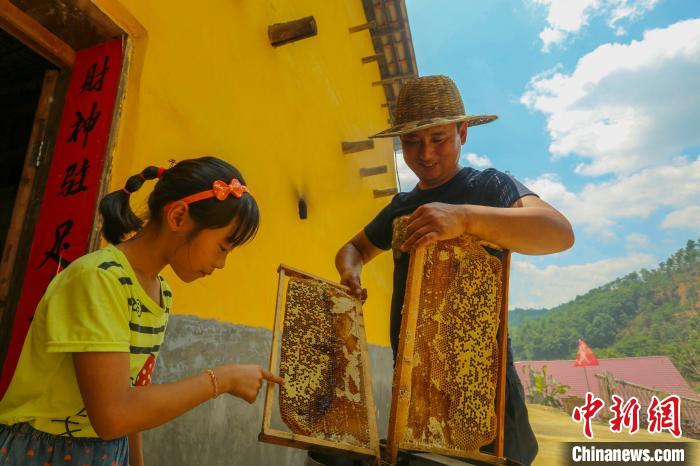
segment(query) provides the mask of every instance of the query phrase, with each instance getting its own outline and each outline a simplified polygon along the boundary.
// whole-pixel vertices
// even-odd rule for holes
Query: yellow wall
[[[198,3],[160,0],[99,0],[95,2],[121,24],[117,11],[122,8],[144,28],[134,42],[134,60],[123,105],[118,140],[113,157],[112,190],[121,188],[127,177],[154,163],[166,166],[168,161],[213,154],[235,164],[243,173],[262,210],[262,225],[256,240],[231,254],[225,270],[185,286],[168,269],[165,274],[175,291],[175,312],[253,326],[272,327],[278,263],[284,263],[337,281],[333,260],[337,249],[368,222],[389,200],[374,200],[371,190],[395,186],[391,140],[377,140],[373,150],[348,155],[341,153],[341,141],[359,140],[387,126],[388,113],[380,105],[386,100],[381,87],[370,84],[380,78],[377,63],[361,64],[361,57],[374,54],[369,31],[350,34],[347,28],[366,22],[361,0],[210,0]],[[391,256],[384,253],[366,268],[362,278],[371,295],[364,309],[369,342],[387,345],[391,284]],[[319,27],[317,36],[275,48],[268,43],[267,25],[296,19],[313,14]],[[360,167],[388,164],[389,173],[362,179],[358,173]],[[307,199],[309,219],[301,221],[296,213],[299,194]]]

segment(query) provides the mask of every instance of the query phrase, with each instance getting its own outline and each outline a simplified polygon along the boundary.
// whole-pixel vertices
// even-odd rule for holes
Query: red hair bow
[[[230,194],[237,198],[241,198],[242,194],[248,191],[247,187],[243,185],[234,177],[229,184],[219,180],[215,181],[212,188],[213,196],[220,200],[224,200]]]
[[[214,182],[211,189],[187,196],[180,200],[188,204],[213,197],[221,201],[226,199],[230,194],[237,198],[241,198],[244,193],[249,193],[248,188],[240,183],[235,177],[228,184],[222,181],[218,180]]]

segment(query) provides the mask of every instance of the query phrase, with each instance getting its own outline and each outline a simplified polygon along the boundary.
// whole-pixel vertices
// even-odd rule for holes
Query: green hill
[[[547,315],[551,311],[548,309],[526,309],[516,308],[508,311],[508,326],[510,330],[517,328],[527,321],[542,317]]]
[[[535,318],[519,317],[518,325],[510,326],[513,350],[516,360],[574,359],[576,354],[578,338],[583,338],[599,357],[615,357],[657,355],[668,355],[682,374],[696,389],[700,388],[700,241],[689,240],[685,248],[679,250],[653,270],[642,269],[615,280],[550,310],[541,310],[543,315]]]

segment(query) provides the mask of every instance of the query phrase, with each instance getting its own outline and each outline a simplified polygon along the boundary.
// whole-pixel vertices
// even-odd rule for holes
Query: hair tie
[[[162,177],[166,170],[164,167],[158,167],[157,172],[157,178],[160,179]]]
[[[129,191],[125,188],[127,187],[123,188],[122,187],[122,191],[128,195],[126,196],[130,196],[133,193]]]

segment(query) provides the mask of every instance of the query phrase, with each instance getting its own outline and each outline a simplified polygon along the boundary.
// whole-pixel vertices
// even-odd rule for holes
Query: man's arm
[[[360,278],[362,266],[371,260],[383,251],[372,243],[362,230],[344,245],[340,249],[336,255],[335,261],[336,267],[340,275],[341,284],[348,286],[356,297],[364,301],[367,297],[367,290],[362,288]]]
[[[439,240],[454,238],[464,233],[470,234],[518,253],[535,255],[555,253],[570,248],[574,242],[573,229],[565,216],[544,201],[533,195],[528,195],[518,200],[509,208],[500,208],[475,205],[455,205],[439,203],[432,203],[421,206],[411,215],[407,229],[407,239],[400,249],[407,251],[414,247],[424,246]]]

